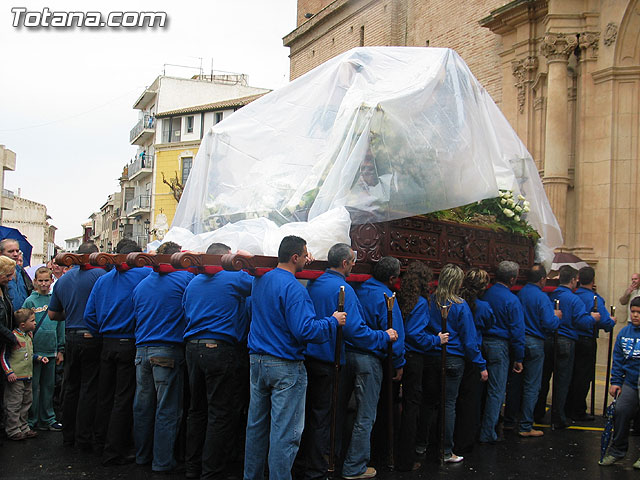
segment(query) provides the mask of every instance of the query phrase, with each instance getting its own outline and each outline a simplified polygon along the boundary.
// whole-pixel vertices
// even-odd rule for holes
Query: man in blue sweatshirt
[[[488,377],[485,409],[483,413],[479,440],[483,443],[493,443],[499,440],[495,431],[505,394],[508,375],[510,368],[510,350],[514,356],[513,372],[518,374],[522,372],[525,346],[525,333],[523,309],[517,298],[509,289],[515,284],[519,271],[518,263],[508,261],[499,262],[496,272],[496,283],[483,295],[482,300],[489,303],[495,315],[496,323],[483,335],[483,356],[487,363]]]
[[[174,449],[183,411],[184,357],[183,337],[185,326],[185,319],[182,304],[183,292],[195,275],[187,271],[176,270],[168,273],[152,272],[133,289],[133,299],[136,321],[135,327],[136,351],[135,365],[136,375],[136,388],[133,406],[134,436],[137,464],[150,464],[154,472],[171,472],[177,465],[174,455]],[[157,254],[170,255],[181,250],[180,246],[172,242],[167,242],[158,247]]]
[[[91,334],[84,319],[85,307],[95,282],[106,273],[103,269],[86,267],[74,266],[56,282],[49,305],[48,313],[50,320],[65,321],[64,387],[62,413],[64,421],[63,428],[63,445],[74,446],[84,451],[92,451],[97,420],[96,415],[100,361],[102,346],[102,337]],[[99,251],[95,243],[87,242],[80,245],[77,253],[86,255]]]
[[[104,465],[125,464],[135,462],[135,456],[128,455],[128,449],[131,443],[132,412],[136,383],[135,361],[136,357],[135,334],[135,317],[132,296],[134,288],[153,271],[149,267],[130,268],[124,264],[118,266],[97,280],[87,302],[85,313],[85,321],[90,332],[94,335],[98,334],[104,337],[100,365],[98,409],[99,415],[97,443],[104,442],[102,456]],[[131,239],[122,239],[116,247],[117,254],[125,254],[141,251],[140,247]]]
[[[351,395],[351,391],[355,388],[359,402],[350,442],[345,457],[342,469],[343,478],[351,479],[370,478],[376,475],[376,469],[367,466],[371,455],[370,441],[372,429],[376,420],[379,394],[383,377],[383,361],[387,356],[387,346],[381,345],[376,348],[371,345],[366,348],[346,340],[346,364],[345,379],[347,386],[342,393],[341,405],[346,406],[347,397]],[[362,306],[364,320],[371,329],[384,331],[388,329],[388,312],[384,294],[390,297],[393,293],[391,288],[398,280],[400,273],[400,261],[392,257],[383,257],[373,268],[373,277],[356,287],[355,291]],[[393,328],[397,331],[398,339],[393,344],[391,361],[395,370],[395,377],[391,380],[400,381],[405,363],[404,352],[404,324],[398,302],[395,302],[392,310]],[[373,435],[374,441],[380,436]],[[383,427],[380,435],[384,436]]]
[[[304,468],[304,479],[326,479],[327,475],[329,450],[332,388],[334,379],[334,366],[337,329],[332,324],[330,340],[321,344],[308,343],[305,353],[305,363],[308,379],[306,402],[305,425],[298,457]],[[315,309],[318,320],[331,314],[336,310],[341,285],[345,287],[345,300],[344,311],[348,313],[349,320],[344,328],[344,340],[363,350],[381,350],[399,337],[394,329],[380,330],[372,330],[365,322],[362,316],[362,308],[353,289],[346,280],[356,262],[356,255],[349,245],[340,243],[331,247],[328,253],[328,268],[324,274],[308,284],[307,288]],[[340,364],[346,364],[344,341],[341,346]],[[336,438],[341,438],[341,422],[337,422]],[[356,395],[361,395],[359,390]]]
[[[513,412],[512,422],[520,414],[518,433],[522,437],[538,437],[543,435],[543,431],[533,429],[533,412],[541,385],[542,371],[545,356],[544,347],[546,332],[555,331],[558,327],[563,313],[559,310],[555,310],[549,297],[542,290],[546,284],[546,268],[540,264],[535,264],[529,272],[528,283],[518,292],[518,298],[523,308],[525,328],[525,354],[523,364],[523,373],[511,375],[508,387],[505,414],[507,418],[507,412]],[[505,417],[505,426],[507,421]]]
[[[586,413],[587,407],[586,398],[590,388],[593,373],[595,368],[597,348],[597,330],[594,336],[594,329],[588,330],[581,328],[577,329],[578,337],[575,346],[575,361],[565,409],[566,415],[576,421],[594,421],[594,416]],[[601,318],[597,325],[599,330],[600,328],[610,333],[615,325],[615,319],[610,316],[604,299],[594,291],[595,270],[589,266],[580,269],[578,273],[580,287],[574,292],[584,304],[587,311],[593,311],[594,295],[597,300],[597,310]]]
[[[613,438],[607,454],[598,464],[608,466],[615,463],[626,455],[629,444],[628,440],[631,420],[635,417],[639,407],[638,388],[638,379],[640,371],[640,297],[636,297],[630,302],[631,318],[631,323],[622,329],[617,337],[613,353],[613,360],[611,372],[611,385],[608,393],[617,400],[615,408]],[[632,465],[636,469],[640,469],[640,458]]]
[[[239,382],[246,379],[240,374],[241,362],[238,343],[242,342],[246,326],[243,320],[243,308],[245,300],[252,292],[253,278],[244,271],[235,272],[223,270],[213,274],[199,274],[186,288],[182,301],[186,319],[184,338],[186,342],[186,355],[191,396],[187,419],[186,474],[188,478],[224,478],[227,462],[237,434],[234,427],[237,411],[237,401]],[[214,242],[205,253],[212,255],[230,254],[230,247]]]
[[[317,319],[312,302],[306,290],[295,277],[296,273],[302,271],[306,262],[312,258],[308,253],[305,240],[295,236],[286,236],[279,246],[277,268],[256,279],[252,292],[252,320],[248,341],[250,357],[250,388],[251,394],[246,435],[244,480],[263,480],[267,457],[270,478],[281,480],[290,479],[293,462],[297,453],[304,424],[304,410],[307,379],[303,351],[307,343],[323,343],[330,339],[331,325],[345,325],[346,313],[335,311],[332,316]]]
[[[600,313],[589,313],[578,296],[573,293],[577,285],[578,279],[578,271],[570,266],[566,265],[559,268],[559,285],[550,296],[552,301],[559,300],[562,317],[557,333],[557,350],[554,356],[554,349],[553,335],[548,335],[545,342],[545,357],[541,387],[534,412],[534,417],[538,422],[544,415],[549,387],[549,381],[554,371],[557,376],[554,380],[553,399],[553,410],[551,414],[551,422],[554,428],[558,429],[565,428],[570,424],[565,413],[565,406],[573,369],[575,350],[575,342],[578,337],[578,329],[593,331],[593,327],[600,319]],[[558,358],[554,370],[554,357]]]

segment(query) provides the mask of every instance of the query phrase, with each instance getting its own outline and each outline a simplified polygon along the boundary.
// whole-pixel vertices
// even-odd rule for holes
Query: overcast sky
[[[133,103],[163,70],[165,64],[188,65],[197,69],[166,67],[167,74],[187,77],[197,73],[199,65],[208,73],[212,64],[215,70],[249,74],[249,85],[275,89],[288,83],[289,49],[282,45],[282,38],[296,27],[296,0],[211,0],[207,2],[181,1],[65,1],[41,2],[8,0],[0,8],[0,142],[17,154],[16,172],[5,171],[5,188],[21,193],[23,197],[46,205],[53,225],[57,226],[56,243],[64,248],[64,239],[81,234],[81,224],[106,201],[108,195],[119,190],[117,178],[136,150],[129,142],[129,131],[137,121],[137,111],[132,109]],[[40,12],[46,7],[53,11],[100,11],[105,15],[112,11],[163,11],[167,13],[168,26],[156,29],[92,28],[14,28],[12,6]]]

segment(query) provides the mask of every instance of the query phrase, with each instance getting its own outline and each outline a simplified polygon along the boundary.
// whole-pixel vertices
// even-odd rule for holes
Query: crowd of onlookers
[[[429,450],[446,463],[457,463],[477,445],[504,441],[503,430],[514,430],[519,437],[533,438],[545,435],[535,424],[545,421],[552,376],[553,398],[549,421],[558,430],[575,422],[591,421],[586,402],[595,366],[598,330],[612,331],[615,321],[596,289],[593,268],[560,267],[557,287],[548,290],[546,268],[537,264],[527,272],[527,284],[518,287],[519,265],[506,260],[497,265],[493,285],[485,270],[445,265],[434,284],[432,271],[422,262],[411,262],[403,272],[398,259],[384,256],[373,266],[371,278],[361,283],[348,283],[357,253],[347,244],[335,244],[329,251],[326,272],[304,285],[294,277],[310,259],[304,239],[290,235],[280,243],[278,267],[259,277],[211,266],[197,273],[168,266],[132,268],[123,263],[106,270],[82,264],[67,271],[54,264],[35,269],[32,281],[20,264],[19,245],[15,240],[0,241],[0,338],[2,345],[4,428],[8,438],[17,441],[36,437],[38,430],[62,431],[63,444],[101,455],[104,465],[149,464],[154,472],[184,472],[188,478],[225,478],[231,460],[244,457],[244,478],[263,478],[266,469],[272,478],[325,478],[331,468],[347,479],[374,478],[376,466],[393,461],[397,471],[421,469],[420,456]],[[637,384],[640,360],[640,276],[620,300],[630,308],[630,324],[619,333],[614,347],[610,394],[617,399],[616,428],[611,448],[600,464],[609,465],[626,455],[629,425],[638,408]],[[56,367],[64,366],[61,418],[56,418]],[[116,246],[121,255],[141,250],[127,238]],[[232,252],[226,245],[213,243],[206,253],[219,256]],[[168,255],[180,251],[180,246],[168,241],[156,253]],[[98,251],[93,243],[84,243],[77,253],[88,254]],[[388,458],[390,443],[396,446],[393,458]],[[401,411],[394,424],[387,415]],[[184,450],[176,456],[182,433]]]

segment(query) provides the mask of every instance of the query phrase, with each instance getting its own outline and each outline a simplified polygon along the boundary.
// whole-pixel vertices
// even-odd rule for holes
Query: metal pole
[[[593,329],[592,342],[592,347],[593,369],[591,377],[591,387],[590,404],[591,414],[593,417],[595,410],[595,399],[596,377],[597,341],[598,330],[598,326],[596,322]],[[593,305],[592,312],[598,312],[597,297],[595,294],[593,297]]]

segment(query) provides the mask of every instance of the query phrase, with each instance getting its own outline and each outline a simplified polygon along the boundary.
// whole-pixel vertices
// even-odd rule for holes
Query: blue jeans
[[[531,430],[533,426],[533,414],[535,405],[537,401],[541,384],[542,372],[545,357],[544,346],[545,340],[535,337],[527,335],[526,339],[525,354],[522,377],[522,390],[521,411],[519,427],[519,431],[523,432],[527,432]]]
[[[344,386],[341,390],[340,412],[344,412],[350,396],[354,392],[356,403],[356,411],[350,443],[347,449],[342,469],[343,476],[353,476],[361,474],[366,470],[370,457],[370,444],[371,432],[376,419],[377,407],[383,375],[381,360],[374,356],[357,352],[347,351],[343,378]]]
[[[174,449],[182,415],[184,372],[184,351],[182,345],[168,346],[137,346],[135,362],[136,368],[136,389],[133,407],[134,435],[137,463],[144,464],[152,461],[152,470],[157,471],[165,471],[175,468]]]
[[[307,382],[306,370],[303,362],[287,360],[264,354],[251,354],[250,359],[250,400],[246,436],[244,471],[244,480],[262,480],[268,455],[269,479],[290,480],[292,466],[298,450],[304,425],[305,397]]]
[[[504,401],[509,368],[509,342],[503,339],[492,337],[485,337],[483,340],[483,355],[487,363],[488,374],[486,403],[482,420],[479,440],[482,442],[492,442],[497,440],[496,427],[498,421],[501,408]]]

